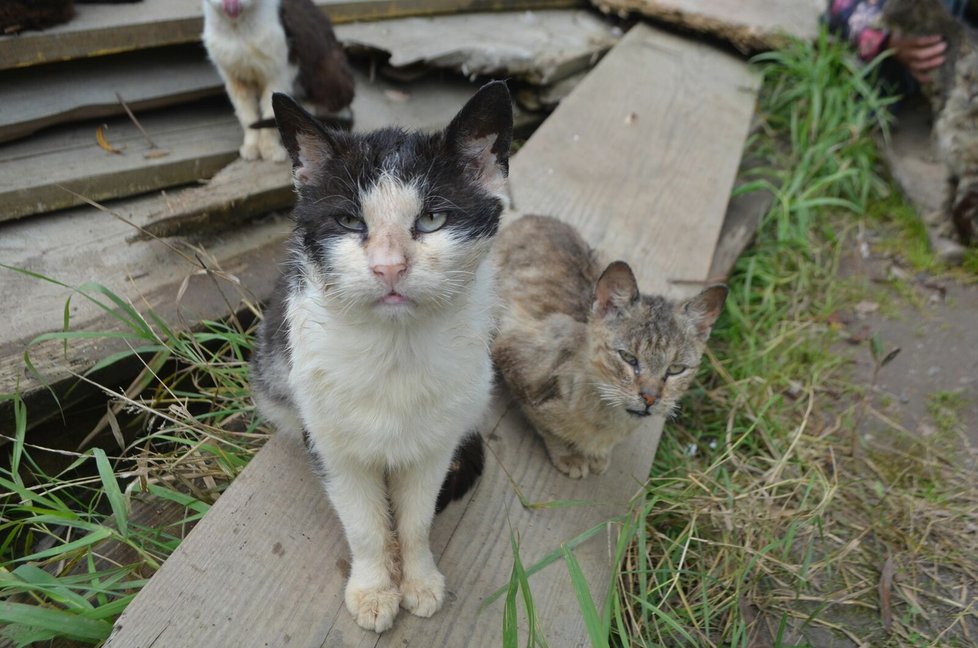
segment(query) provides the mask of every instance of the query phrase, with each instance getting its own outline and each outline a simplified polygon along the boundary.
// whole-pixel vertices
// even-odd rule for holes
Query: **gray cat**
[[[573,227],[549,217],[525,216],[503,229],[495,243],[499,266],[500,327],[492,348],[493,359],[503,379],[544,442],[554,467],[574,479],[604,472],[609,466],[611,448],[631,434],[649,415],[669,416],[693,379],[713,325],[722,310],[728,290],[724,285],[710,286],[689,301],[674,302],[659,296],[641,295],[629,265],[619,260],[605,266]]]
[[[931,103],[935,120],[934,129],[939,155],[946,167],[947,186],[944,209],[948,221],[952,223],[959,239],[966,245],[978,243],[978,118],[978,48],[963,25],[952,16],[940,0],[887,0],[880,18],[888,29],[910,36],[941,35],[946,43],[945,62],[931,74],[930,81],[921,87]]]

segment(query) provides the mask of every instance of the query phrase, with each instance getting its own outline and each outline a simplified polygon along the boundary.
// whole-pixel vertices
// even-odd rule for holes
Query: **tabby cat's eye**
[[[680,374],[684,372],[688,367],[682,364],[671,364],[667,369],[667,376],[672,376]]]
[[[356,232],[362,232],[366,230],[366,225],[363,220],[362,220],[356,216],[349,214],[335,216],[335,219],[340,226],[348,230]]]
[[[418,232],[425,233],[430,233],[438,230],[444,226],[447,220],[447,214],[444,212],[428,212],[418,217],[416,221],[415,226]]]
[[[638,368],[638,359],[633,355],[623,350],[619,350],[619,354],[622,360],[634,368]]]

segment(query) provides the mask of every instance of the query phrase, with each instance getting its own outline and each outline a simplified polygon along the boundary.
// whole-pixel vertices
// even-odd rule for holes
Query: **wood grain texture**
[[[75,285],[88,281],[102,283],[143,309],[152,308],[174,325],[179,311],[191,322],[228,315],[228,308],[219,294],[209,292],[213,282],[196,261],[188,262],[174,248],[194,256],[186,240],[177,238],[169,242],[139,239],[136,228],[88,206],[0,224],[0,261]],[[216,265],[240,278],[245,291],[260,299],[268,297],[277,272],[276,259],[289,224],[279,221],[247,222],[247,218],[290,205],[293,199],[289,168],[284,164],[240,161],[219,172],[206,186],[107,203],[112,210],[140,227],[171,229],[189,221],[212,223],[223,218],[223,232],[202,239],[195,232],[193,240]],[[0,268],[0,302],[6,306],[8,316],[0,322],[0,393],[8,393],[19,385],[24,396],[38,392],[43,384],[25,370],[22,355],[29,340],[42,333],[61,329],[67,289]],[[430,80],[410,85],[407,101],[385,93],[393,86],[379,80],[373,83],[358,75],[357,96],[353,105],[358,129],[371,129],[395,123],[410,128],[433,128],[445,125],[476,88],[465,82],[446,83]],[[80,340],[73,344],[67,360],[56,343],[31,350],[37,367],[49,381],[58,382],[120,349],[105,340]],[[102,330],[113,323],[91,304],[77,296],[71,301],[72,330]],[[178,310],[174,300],[181,282],[189,276],[191,292],[202,290],[199,307],[189,313]],[[231,297],[238,294],[234,286],[227,285]],[[12,420],[1,419],[0,430]]]
[[[136,5],[80,5],[76,7],[76,17],[68,23],[42,31],[30,31],[11,36],[0,36],[0,70],[194,42],[199,40],[203,23],[200,0],[144,0]],[[450,14],[466,11],[522,10],[581,6],[584,0],[316,0],[316,4],[322,8],[336,24],[411,16]]]
[[[541,444],[513,404],[501,392],[479,428],[488,446],[486,471],[474,491],[435,520],[431,543],[450,590],[444,609],[428,620],[401,613],[390,631],[381,636],[358,629],[341,603],[348,551],[339,525],[310,469],[300,439],[275,435],[122,615],[108,648],[218,646],[500,646],[502,627],[502,599],[482,608],[490,595],[507,582],[512,565],[511,532],[519,539],[521,559],[528,567],[588,529],[598,526],[600,532],[573,549],[599,606],[614,569],[610,553],[618,528],[604,522],[626,511],[628,501],[646,482],[662,424],[653,420],[614,450],[609,472],[580,481],[570,480],[551,467]],[[511,181],[519,208],[555,214],[574,224],[608,252],[631,260],[645,289],[689,291],[666,283],[663,273],[674,271],[705,279],[754,104],[757,80],[740,62],[714,50],[636,26],[512,159]],[[560,559],[529,578],[543,634],[550,646],[583,646],[588,639],[565,565]],[[546,502],[581,500],[579,506],[548,508]],[[697,121],[708,109],[725,117]],[[536,506],[524,509],[516,490]],[[626,125],[624,117],[634,111],[640,116]]]
[[[4,205],[0,222],[85,204],[64,188],[97,201],[125,197],[159,189],[188,184],[211,176],[237,157],[242,138],[241,128],[224,101],[212,104],[173,108],[166,112],[138,116],[140,123],[156,145],[155,150],[126,116],[105,121],[104,134],[109,143],[121,152],[116,154],[103,151],[96,142],[96,124],[92,123],[56,129],[26,140],[0,148],[0,204]]]
[[[754,108],[759,79],[741,61],[705,45],[700,45],[639,25],[575,89],[525,145],[513,161],[511,171],[512,194],[517,211],[553,215],[576,225],[591,244],[632,265],[642,291],[673,295],[689,292],[690,288],[670,281],[702,280],[708,277],[712,254],[740,162],[742,149]]]
[[[817,34],[819,16],[827,8],[824,0],[591,0],[602,12],[623,14],[636,13],[689,30],[707,34],[729,42],[736,48],[745,53],[782,47],[791,36],[811,41]]]
[[[105,58],[95,61],[71,61],[62,64],[0,73],[0,142],[21,138],[54,124],[125,114],[117,96],[117,92],[134,111],[171,106],[205,97],[223,94],[223,85],[216,71],[207,59],[203,46],[191,46]]]

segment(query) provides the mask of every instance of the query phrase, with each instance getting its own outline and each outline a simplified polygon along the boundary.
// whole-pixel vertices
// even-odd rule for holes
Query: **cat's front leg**
[[[591,459],[568,443],[549,432],[539,429],[537,430],[544,442],[552,464],[562,473],[573,479],[581,479],[588,476],[591,471]],[[607,460],[600,470],[595,472],[603,472],[607,467]]]
[[[442,607],[445,591],[445,578],[436,566],[430,550],[429,536],[437,495],[447,472],[454,450],[450,447],[448,452],[429,457],[424,461],[392,471],[390,475],[390,491],[395,513],[398,538],[400,544],[402,576],[400,589],[402,595],[401,606],[413,614],[422,617],[429,617]]]
[[[383,468],[365,465],[346,459],[340,459],[319,453],[325,467],[324,485],[331,501],[343,525],[352,556],[350,576],[345,589],[345,603],[357,624],[366,629],[380,633],[391,627],[398,610],[401,598],[396,581],[398,559],[391,524]]]
[[[235,111],[236,116],[244,131],[244,139],[239,151],[241,158],[248,160],[255,160],[260,158],[259,141],[259,132],[249,126],[260,119],[259,106],[259,96],[253,86],[241,82],[233,78],[226,78],[226,89]]]

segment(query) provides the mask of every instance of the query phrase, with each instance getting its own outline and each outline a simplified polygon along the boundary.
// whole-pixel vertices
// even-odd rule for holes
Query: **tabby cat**
[[[496,247],[499,266],[500,325],[491,351],[499,373],[545,445],[554,467],[574,479],[602,473],[609,467],[612,447],[629,436],[651,415],[669,416],[692,381],[713,325],[722,310],[728,290],[724,285],[710,286],[688,301],[674,302],[659,296],[641,294],[629,265],[617,260],[606,267],[573,227],[551,217],[525,216],[501,230]]]

